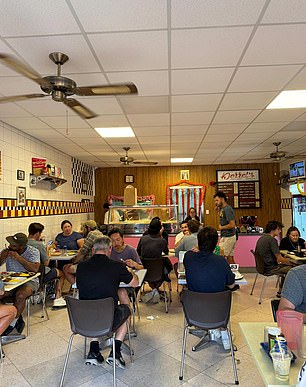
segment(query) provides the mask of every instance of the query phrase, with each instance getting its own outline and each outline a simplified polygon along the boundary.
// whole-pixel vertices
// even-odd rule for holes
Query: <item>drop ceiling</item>
[[[290,155],[306,152],[306,109],[264,110],[281,90],[306,89],[306,2],[302,0],[127,0],[33,0],[29,2],[17,0],[2,0],[0,18],[0,51],[16,56],[44,76],[55,74],[55,67],[48,57],[49,53],[60,50],[71,58],[63,67],[63,75],[74,79],[79,86],[133,81],[140,92],[137,96],[77,98],[99,116],[93,119],[83,120],[62,104],[46,98],[0,105],[0,120],[9,124],[72,156],[97,167],[120,167],[119,157],[124,155],[123,146],[131,146],[130,155],[138,160],[158,161],[160,165],[170,165],[170,157],[194,157],[193,164],[243,163],[253,159],[269,162],[268,156],[274,149],[273,142],[282,141],[280,148]],[[0,96],[41,92],[37,84],[0,65]],[[136,138],[119,139],[101,139],[93,128],[98,127],[132,126]]]

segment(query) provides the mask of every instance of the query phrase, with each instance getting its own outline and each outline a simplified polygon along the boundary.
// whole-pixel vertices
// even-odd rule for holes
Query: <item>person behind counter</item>
[[[118,223],[121,221],[121,217],[118,211],[114,209],[111,209],[109,203],[106,202],[105,204],[104,202],[103,209],[106,211],[104,217],[104,224],[107,225],[110,223]]]
[[[200,222],[200,218],[196,215],[196,211],[194,207],[190,207],[188,214],[189,215],[185,218],[185,222],[189,222],[188,221],[193,219],[198,221],[199,222]]]
[[[72,230],[72,223],[68,220],[64,220],[61,224],[62,233],[60,233],[56,236],[55,240],[57,245],[57,248],[62,249],[66,248],[68,250],[77,250],[83,246],[84,242],[83,236],[79,233],[76,232]]]
[[[299,248],[304,249],[305,247],[305,240],[302,238],[300,238],[300,233],[298,229],[299,228],[292,226],[294,227],[289,227],[286,234],[286,237],[283,238],[280,243],[280,250],[287,250],[289,251],[298,250]]]

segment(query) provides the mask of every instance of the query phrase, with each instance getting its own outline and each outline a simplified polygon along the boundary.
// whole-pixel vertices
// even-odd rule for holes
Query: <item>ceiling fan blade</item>
[[[147,165],[156,165],[159,163],[157,162],[153,162],[139,161],[135,161],[133,162],[132,163],[132,164]]]
[[[39,98],[49,96],[46,94],[26,94],[24,95],[18,95],[14,96],[0,97],[0,103],[12,102],[16,102],[28,99]]]
[[[70,98],[68,99],[64,99],[63,103],[65,104],[78,114],[80,116],[85,119],[90,119],[98,116],[88,108],[75,99]]]
[[[136,85],[132,83],[127,83],[125,84],[102,85],[101,85],[78,87],[74,88],[73,90],[76,95],[83,96],[107,95],[135,94],[139,93],[138,92]]]
[[[51,85],[48,81],[41,77],[41,75],[34,70],[32,69],[15,58],[7,54],[1,53],[0,54],[0,61],[5,65],[16,72],[32,80],[37,83],[41,86],[51,86]]]

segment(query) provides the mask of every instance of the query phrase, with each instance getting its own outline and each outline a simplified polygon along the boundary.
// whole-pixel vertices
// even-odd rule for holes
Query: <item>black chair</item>
[[[185,289],[182,293],[181,301],[182,301],[185,318],[183,341],[182,346],[181,363],[179,379],[183,381],[183,373],[186,345],[187,332],[190,327],[195,327],[206,331],[212,329],[217,329],[221,328],[226,329],[229,337],[233,369],[235,380],[235,384],[239,384],[231,333],[229,328],[229,324],[232,294],[230,290],[216,293],[205,293],[193,292]]]
[[[113,298],[109,298],[94,300],[81,300],[70,297],[67,297],[66,300],[69,319],[72,333],[69,340],[65,361],[60,383],[60,387],[62,387],[68,362],[68,361],[73,339],[76,334],[80,334],[82,336],[91,338],[102,337],[107,338],[112,337],[112,346],[113,356],[115,353],[115,333],[112,329],[113,325],[114,311],[114,302]],[[113,364],[113,385],[116,386],[116,366],[114,361]],[[131,348],[130,340],[129,319],[124,322],[122,322],[127,324],[128,330],[129,347]],[[132,363],[132,354],[130,350],[130,357]],[[86,350],[86,339],[85,341],[85,352]]]
[[[278,299],[275,299],[271,300],[271,306],[274,322],[277,322],[277,318],[276,313],[279,307],[280,300]]]
[[[159,258],[142,258],[142,263],[147,272],[143,282],[159,283],[159,282],[163,284],[164,299],[165,305],[165,312],[168,313],[168,297],[165,283],[166,281],[168,285],[169,297],[170,304],[172,302],[171,289],[171,280],[166,278],[165,271],[165,261],[163,257]]]
[[[266,283],[267,278],[276,275],[277,277],[277,281],[276,286],[278,285],[280,278],[285,276],[281,274],[280,275],[274,274],[269,274],[265,273],[264,268],[264,261],[262,257],[257,253],[253,250],[251,249],[250,251],[253,255],[255,260],[256,266],[256,271],[257,271],[255,279],[251,290],[250,295],[252,295],[256,284],[257,280],[259,274],[264,276],[264,279],[259,299],[258,303],[260,304],[262,303],[262,299]]]

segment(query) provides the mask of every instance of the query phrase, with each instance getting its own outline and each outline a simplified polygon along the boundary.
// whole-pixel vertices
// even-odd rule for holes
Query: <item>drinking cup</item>
[[[283,381],[287,381],[289,378],[290,368],[292,356],[293,355],[289,352],[273,352],[271,353],[270,353],[273,360],[273,364],[275,376],[278,379]]]

